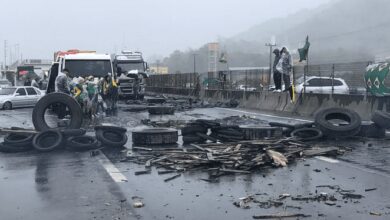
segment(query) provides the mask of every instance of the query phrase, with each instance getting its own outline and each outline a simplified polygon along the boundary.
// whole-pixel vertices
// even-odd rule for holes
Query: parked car
[[[13,84],[6,79],[0,79],[0,88],[5,88],[13,86],[11,85]]]
[[[256,91],[256,88],[252,87],[249,87],[245,85],[239,85],[238,88],[238,90],[247,91]]]
[[[306,86],[306,93],[328,94],[334,93],[335,94],[349,94],[350,90],[344,79],[340,78],[323,77],[313,76],[310,76],[306,77],[306,82],[303,82],[303,77],[299,78],[297,81],[296,92],[298,93],[303,92],[304,86]],[[332,92],[332,88],[333,86],[334,90]]]
[[[0,108],[6,110],[10,110],[14,108],[23,107],[31,107],[35,105],[41,97],[43,97],[44,93],[43,93],[38,89],[34,87],[28,86],[20,86],[16,87],[0,88]]]

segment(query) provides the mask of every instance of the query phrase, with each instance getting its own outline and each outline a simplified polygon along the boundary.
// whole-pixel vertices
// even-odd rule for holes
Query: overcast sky
[[[3,61],[4,40],[8,40],[8,50],[12,49],[16,53],[18,43],[24,58],[52,58],[54,51],[76,48],[110,53],[123,48],[141,50],[148,58],[155,55],[166,56],[176,49],[185,50],[189,48],[197,48],[208,42],[215,41],[220,37],[231,37],[253,26],[272,18],[285,16],[305,8],[314,8],[331,0],[293,0],[283,1],[261,0],[126,0],[70,0],[60,1],[38,0],[2,0],[0,12],[0,60]]]

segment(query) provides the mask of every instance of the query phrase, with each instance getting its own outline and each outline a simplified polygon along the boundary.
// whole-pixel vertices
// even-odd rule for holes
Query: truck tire
[[[117,130],[115,130],[97,129],[99,130],[96,130],[96,136],[97,140],[101,142],[104,146],[111,147],[122,147],[127,143],[128,139],[127,134]]]
[[[82,151],[93,150],[97,148],[98,148],[98,141],[95,137],[82,135],[84,136],[79,136],[71,137],[67,139],[67,148],[68,148],[75,151]]]
[[[10,133],[4,138],[4,142],[6,145],[10,145],[14,147],[22,147],[31,146],[34,135],[30,134],[14,133]]]
[[[371,120],[380,127],[386,129],[390,129],[390,114],[386,112],[380,111],[375,111],[372,116]]]
[[[208,129],[202,126],[198,125],[190,125],[192,126],[188,126],[181,128],[181,135],[185,136],[186,135],[195,135],[197,132],[202,133],[207,133]]]
[[[182,137],[183,141],[184,144],[197,143],[202,143],[206,142],[206,139],[203,138],[195,135],[187,135]]]
[[[148,107],[148,110],[149,114],[154,115],[173,115],[175,111],[175,108],[170,106],[150,106],[152,107]]]
[[[361,119],[359,115],[355,112],[351,110],[347,109],[339,108],[326,108],[328,109],[323,109],[319,111],[315,114],[315,123],[316,127],[320,129],[325,136],[336,137],[348,137],[356,135],[359,132],[361,124]],[[330,122],[332,120],[341,120],[349,123],[342,126],[336,125]]]
[[[166,99],[162,98],[148,98],[146,99],[147,103],[152,104],[162,104],[166,102]]]
[[[7,153],[13,153],[24,152],[28,151],[32,149],[31,144],[27,146],[20,147],[20,146],[18,147],[4,143],[0,143],[0,152]]]
[[[295,130],[291,133],[291,137],[301,141],[307,141],[316,140],[322,138],[323,135],[321,130],[316,128],[300,128]]]
[[[143,145],[162,145],[173,144],[177,143],[178,139],[178,131],[174,129],[158,128],[160,129],[146,129],[132,132],[132,136],[133,142],[134,144]]]
[[[244,135],[245,140],[260,140],[266,138],[279,138],[283,136],[283,128],[279,127],[268,127],[248,126],[240,126],[240,129]]]
[[[36,135],[33,139],[33,147],[39,151],[45,152],[52,151],[58,148],[62,145],[63,141],[63,137],[62,133],[58,130],[46,130]]]
[[[51,129],[48,125],[45,120],[45,111],[52,105],[56,103],[60,103],[68,107],[70,111],[71,116],[68,128],[77,129],[81,127],[83,119],[83,114],[80,106],[76,100],[70,96],[63,93],[50,93],[41,98],[34,107],[32,115],[32,119],[35,129],[39,131],[43,131]]]
[[[362,122],[362,124],[359,132],[356,136],[362,137],[373,138],[385,138],[386,134],[386,129],[377,125],[376,123],[370,122]]]

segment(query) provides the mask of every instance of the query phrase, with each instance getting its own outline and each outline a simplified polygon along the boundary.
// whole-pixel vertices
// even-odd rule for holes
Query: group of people
[[[117,114],[118,88],[117,82],[113,76],[109,74],[99,80],[94,78],[93,76],[84,77],[76,77],[71,80],[69,78],[70,73],[68,69],[65,69],[57,75],[55,82],[55,91],[63,93],[70,95],[76,99],[79,103],[82,108],[84,114],[90,118],[96,117],[102,110],[108,116]],[[63,117],[65,113],[60,110],[59,117]]]
[[[274,92],[282,92],[282,79],[283,81],[285,86],[283,91],[290,91],[291,89],[290,73],[292,72],[292,59],[291,55],[286,47],[283,47],[281,50],[277,49],[274,50],[275,57],[273,65],[273,80],[274,78],[275,87]]]

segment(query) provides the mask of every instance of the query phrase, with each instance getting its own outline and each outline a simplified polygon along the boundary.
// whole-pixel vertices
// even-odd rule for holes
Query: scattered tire
[[[99,126],[95,126],[95,128],[93,129],[98,130],[102,130],[113,131],[121,133],[126,133],[127,131],[127,129],[122,127],[114,126],[108,126],[103,125]]]
[[[390,114],[386,112],[380,111],[375,111],[372,116],[371,120],[379,126],[385,129],[390,129]]]
[[[304,141],[308,141],[320,139],[323,135],[321,130],[316,128],[301,128],[295,130],[291,133],[291,137],[292,137],[298,140]]]
[[[85,135],[83,136],[79,136],[71,137],[67,139],[67,148],[68,148],[75,151],[82,151],[93,150],[97,148],[98,148],[98,141],[95,137],[89,136],[85,136]]]
[[[195,135],[185,135],[187,136],[183,136],[183,142],[184,144],[197,143],[202,143],[206,142],[206,139],[203,138]]]
[[[28,151],[32,149],[31,145],[32,144],[28,145],[21,147],[20,146],[18,147],[4,143],[0,143],[0,152],[7,153],[15,153],[24,152]]]
[[[133,142],[134,144],[143,145],[162,145],[173,144],[177,143],[178,139],[178,131],[174,129],[167,129],[163,128],[157,129],[145,129],[140,131],[136,131],[132,132],[132,136]]]
[[[384,138],[386,135],[386,129],[377,125],[376,123],[370,122],[362,122],[359,133],[355,136],[371,138]]]
[[[162,98],[150,98],[146,99],[147,103],[152,104],[162,104],[166,102],[166,99]]]
[[[240,129],[244,135],[244,138],[247,140],[258,140],[266,138],[278,138],[282,137],[283,133],[283,128],[279,127],[268,127],[248,126],[240,126]]]
[[[63,136],[67,138],[70,137],[74,137],[81,136],[86,134],[86,130],[84,129],[64,129],[59,131],[63,134]]]
[[[351,110],[347,109],[339,108],[329,108],[318,111],[315,116],[315,123],[316,127],[320,129],[325,136],[336,137],[348,137],[356,135],[359,132],[361,124],[361,119],[359,115],[355,112]],[[331,123],[331,120],[340,120],[349,123],[342,126],[338,126],[338,124]]]
[[[34,107],[32,115],[32,119],[35,129],[39,131],[43,131],[51,129],[45,120],[45,111],[52,105],[58,103],[65,105],[69,109],[70,113],[70,119],[69,123],[68,128],[77,129],[81,127],[83,119],[83,115],[82,110],[80,106],[76,100],[72,97],[63,93],[50,93],[41,98]]]
[[[208,129],[202,126],[198,125],[190,125],[192,126],[188,126],[181,128],[181,135],[185,136],[186,135],[194,135],[199,132],[200,133],[207,133]]]
[[[8,101],[3,104],[3,109],[6,110],[12,110],[12,103]]]
[[[4,143],[8,145],[11,145],[15,147],[20,147],[31,146],[34,135],[32,134],[14,133],[9,133],[4,139]]]
[[[128,139],[126,133],[116,130],[109,130],[103,129],[100,129],[96,130],[96,137],[98,141],[99,141],[104,145],[110,147],[122,147],[127,143]]]
[[[58,130],[46,130],[36,135],[33,139],[33,147],[39,151],[46,152],[54,150],[58,148],[62,145],[63,141],[63,137],[62,133]]]
[[[164,115],[169,114],[167,115],[171,114],[170,115],[174,114],[175,110],[175,108],[171,106],[152,106],[148,108],[148,109],[149,114],[156,115]]]

